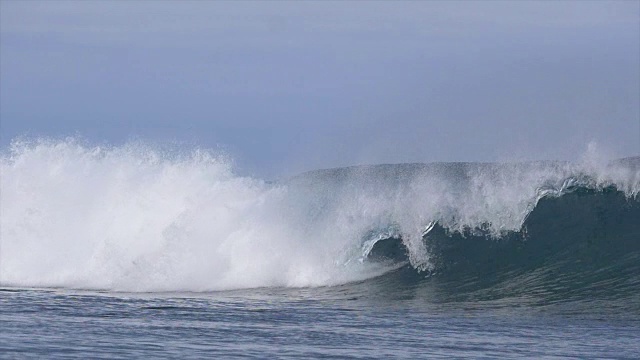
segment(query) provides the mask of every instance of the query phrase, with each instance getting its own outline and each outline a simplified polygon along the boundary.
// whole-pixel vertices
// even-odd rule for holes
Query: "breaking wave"
[[[386,281],[400,277],[411,284],[428,281],[453,282],[455,288],[468,288],[473,294],[565,294],[606,289],[640,289],[640,157],[604,162],[592,148],[580,162],[474,163],[446,163],[361,166],[309,172],[283,181],[270,182],[236,175],[228,158],[203,150],[181,151],[161,149],[138,143],[104,147],[87,145],[75,139],[16,141],[1,156],[0,255],[0,287],[56,287],[126,291],[210,291],[241,288],[330,286],[363,281]]]

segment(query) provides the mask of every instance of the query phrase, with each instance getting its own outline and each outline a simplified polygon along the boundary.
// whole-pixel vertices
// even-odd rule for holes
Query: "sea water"
[[[121,146],[93,146],[74,139],[17,141],[1,157],[0,254],[0,358],[78,357],[83,358],[145,357],[368,358],[492,358],[515,357],[546,358],[638,358],[640,345],[640,159],[603,160],[592,150],[578,162],[454,163],[375,165],[315,171],[272,182],[235,175],[228,159],[203,150],[175,151],[134,143]]]

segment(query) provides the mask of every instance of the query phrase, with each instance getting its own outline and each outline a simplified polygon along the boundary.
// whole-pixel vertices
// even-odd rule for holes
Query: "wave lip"
[[[640,312],[640,200],[636,197],[629,197],[614,187],[599,189],[576,187],[558,196],[547,196],[541,199],[518,231],[511,231],[497,238],[483,227],[466,230],[462,232],[452,231],[436,224],[422,237],[431,255],[432,268],[420,277],[407,272],[402,276],[414,286],[421,284],[431,286],[446,285],[436,290],[449,300],[494,300],[519,298],[538,305],[566,302],[583,301],[616,300],[619,307]],[[403,247],[402,238],[391,237],[379,240],[371,249],[372,261],[380,259],[408,260],[407,249]],[[417,275],[420,269],[413,269]]]

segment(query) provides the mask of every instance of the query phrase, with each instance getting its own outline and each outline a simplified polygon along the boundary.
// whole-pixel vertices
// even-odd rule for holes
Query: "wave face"
[[[378,280],[379,283],[405,284],[407,289],[415,290],[421,288],[432,296],[437,293],[437,301],[503,301],[507,299],[520,305],[524,302],[539,305],[580,301],[587,302],[617,300],[615,307],[640,312],[640,199],[629,197],[612,186],[599,190],[583,187],[570,188],[560,196],[546,197],[539,200],[518,231],[509,231],[497,238],[491,235],[486,226],[468,228],[461,232],[449,230],[436,223],[422,236],[430,257],[431,269],[421,274],[408,267],[392,273]],[[376,242],[369,253],[371,259],[401,262],[408,260],[407,250],[398,236],[391,236]]]
[[[1,157],[0,285],[15,287],[56,287],[126,291],[206,291],[261,287],[297,287],[338,285],[366,280],[370,284],[445,284],[448,289],[466,289],[455,294],[520,296],[542,293],[549,299],[558,294],[578,296],[596,291],[623,294],[640,290],[640,157],[610,162],[598,160],[597,151],[590,151],[580,163],[538,162],[508,164],[476,163],[447,163],[362,166],[309,172],[277,183],[234,175],[229,159],[200,149],[188,153],[135,144],[113,147],[90,146],[73,139],[15,142]]]

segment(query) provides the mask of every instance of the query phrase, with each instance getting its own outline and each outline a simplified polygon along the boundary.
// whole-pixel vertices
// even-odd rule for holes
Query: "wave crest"
[[[603,191],[613,186],[629,198],[637,197],[640,180],[638,161],[602,164],[549,162],[508,164],[439,163],[366,166],[310,172],[278,183],[235,175],[229,158],[204,150],[183,151],[165,150],[138,143],[107,147],[91,146],[73,139],[14,142],[0,160],[2,195],[0,227],[0,284],[4,286],[68,287],[134,291],[203,291],[252,287],[333,285],[377,276],[397,266],[384,262],[366,261],[385,238],[401,239],[402,247],[391,245],[387,251],[407,249],[407,259],[417,270],[436,270],[438,258],[424,239],[425,228],[436,225],[448,231],[462,233],[478,229],[497,238],[519,231],[543,198],[560,197],[583,187]]]

